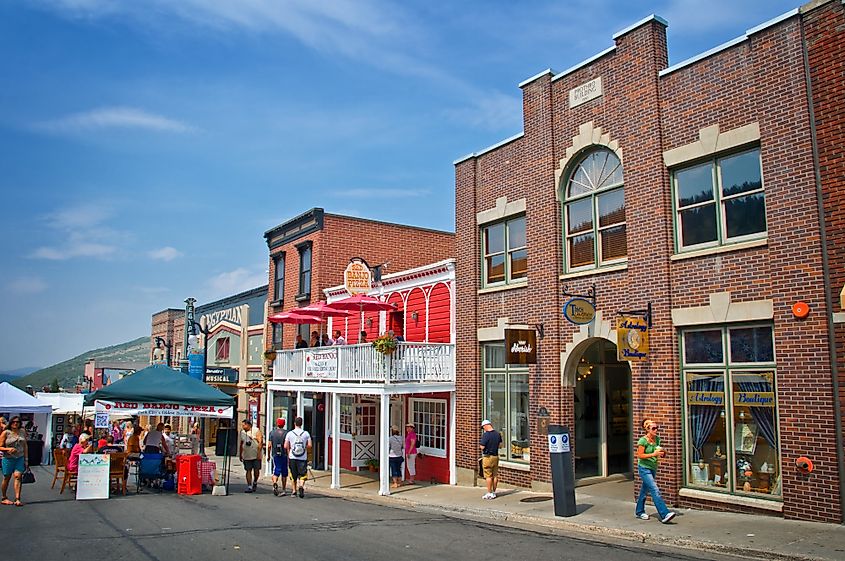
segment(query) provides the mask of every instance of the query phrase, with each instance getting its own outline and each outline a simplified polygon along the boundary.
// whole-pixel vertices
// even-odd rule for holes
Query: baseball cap
[[[281,418],[278,418],[276,421],[276,425],[280,427],[284,427],[285,425],[285,419]]]
[[[490,425],[492,425],[492,422],[488,419],[486,419],[482,421],[481,425],[482,427],[489,424]]]

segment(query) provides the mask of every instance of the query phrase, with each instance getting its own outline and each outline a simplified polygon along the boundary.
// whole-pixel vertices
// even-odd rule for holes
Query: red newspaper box
[[[177,457],[177,493],[184,495],[196,495],[202,493],[202,480],[200,471],[201,455],[181,455]]]

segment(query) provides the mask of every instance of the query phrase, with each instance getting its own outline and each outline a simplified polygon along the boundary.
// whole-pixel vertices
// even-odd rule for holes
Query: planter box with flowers
[[[372,343],[373,347],[380,353],[385,355],[389,355],[393,354],[397,347],[397,343],[396,340],[388,335],[382,335],[374,340]]]
[[[265,350],[263,354],[263,357],[266,362],[271,363],[276,359],[277,354],[275,350],[269,349],[271,350]]]

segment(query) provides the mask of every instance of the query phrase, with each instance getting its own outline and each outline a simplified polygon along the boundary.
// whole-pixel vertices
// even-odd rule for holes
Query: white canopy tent
[[[39,427],[39,432],[44,435],[43,443],[44,449],[42,455],[42,463],[49,462],[50,452],[50,443],[52,439],[52,405],[40,401],[29,394],[13,386],[7,382],[2,382],[0,386],[0,415],[12,416],[27,413],[33,414],[33,424]]]
[[[84,394],[74,393],[55,393],[37,392],[35,396],[40,402],[48,404],[52,406],[54,415],[81,414],[83,409]]]

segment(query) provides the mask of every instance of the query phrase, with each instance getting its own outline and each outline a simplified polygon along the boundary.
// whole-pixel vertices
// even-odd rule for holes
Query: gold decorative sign
[[[687,397],[687,401],[689,405],[719,406],[723,406],[725,402],[724,392],[708,391],[689,391]]]
[[[537,360],[536,353],[536,331],[528,329],[505,329],[505,364],[512,364],[520,365],[529,364],[536,364]]]
[[[733,401],[735,406],[758,407],[768,407],[773,408],[775,404],[773,392],[751,392],[739,391],[733,393]]]
[[[344,283],[346,291],[351,295],[362,294],[368,293],[372,287],[372,275],[370,270],[366,263],[357,258],[353,258],[347,266],[344,272]]]
[[[648,324],[645,318],[632,316],[621,316],[617,322],[617,358],[621,361],[648,361],[649,339]]]

